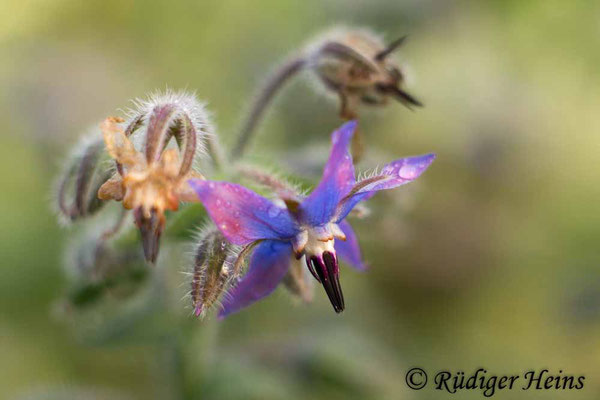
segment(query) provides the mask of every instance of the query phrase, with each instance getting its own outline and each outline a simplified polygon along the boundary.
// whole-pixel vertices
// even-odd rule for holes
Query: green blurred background
[[[519,374],[534,368],[587,376],[581,391],[502,391],[493,397],[504,399],[600,398],[600,201],[600,169],[595,161],[600,149],[600,2],[590,0],[486,1],[349,0],[163,1],[3,0],[0,6],[0,175],[2,184],[0,238],[0,398],[105,399],[192,398],[219,399],[440,399],[454,397],[430,388],[415,392],[405,387],[404,373],[416,365],[432,373],[443,369],[470,372],[481,366],[496,374]],[[399,156],[436,151],[438,158],[419,182],[371,200],[372,216],[354,223],[371,269],[366,275],[346,268],[341,272],[348,310],[337,316],[319,287],[310,306],[295,306],[281,291],[221,323],[188,318],[187,302],[177,300],[172,306],[183,318],[158,317],[138,328],[137,335],[117,327],[110,340],[78,334],[57,310],[67,284],[62,255],[68,230],[60,229],[51,208],[51,187],[63,156],[85,128],[129,105],[128,100],[165,87],[192,89],[209,104],[222,142],[229,146],[254,89],[277,63],[321,30],[336,24],[367,26],[391,39],[409,33],[410,41],[398,54],[412,77],[410,89],[427,107],[413,113],[396,104],[365,114],[361,123],[370,145],[363,169]],[[304,77],[283,90],[261,126],[250,152],[297,174],[307,156],[320,166],[325,160],[329,133],[338,123],[336,104],[316,94]],[[185,263],[176,256],[167,268],[175,287],[186,281],[179,273]],[[185,324],[186,344],[172,340],[179,330],[169,324]],[[481,391],[466,391],[453,396],[467,399],[482,398]],[[142,334],[158,326],[163,333],[159,338]],[[77,322],[95,329],[93,318]]]

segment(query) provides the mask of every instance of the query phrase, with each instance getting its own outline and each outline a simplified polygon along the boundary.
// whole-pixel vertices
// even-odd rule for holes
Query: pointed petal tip
[[[408,157],[406,160],[407,164],[418,166],[422,168],[426,168],[427,167],[434,161],[436,157],[436,153],[428,153],[430,154],[426,154],[417,156]]]
[[[355,173],[352,158],[349,149],[355,129],[357,125],[357,121],[351,121],[344,124],[333,132],[331,136],[331,146],[328,160],[323,170],[323,174],[321,180],[308,197],[305,198],[300,205],[300,221],[313,226],[317,226],[329,223],[334,215],[337,204],[349,191],[352,186],[355,182]]]
[[[371,267],[369,264],[363,262],[359,267],[360,268],[356,268],[357,271],[361,273],[365,273],[370,271]]]
[[[434,161],[436,159],[437,155],[434,153],[430,153],[422,156],[424,160],[430,163]]]
[[[398,171],[398,175],[404,179],[413,180],[420,176],[433,162],[437,156],[433,153],[423,155],[410,157],[409,157],[404,160],[404,165],[400,167]]]
[[[332,142],[335,144],[341,139],[349,140],[352,136],[357,128],[358,122],[357,120],[351,120],[346,122],[332,133]]]

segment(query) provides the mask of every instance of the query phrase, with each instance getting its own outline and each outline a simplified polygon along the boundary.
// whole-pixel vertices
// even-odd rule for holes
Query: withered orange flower
[[[188,114],[182,112],[180,104],[168,103],[155,105],[149,114],[144,152],[137,150],[130,137],[133,131],[141,125],[144,115],[140,115],[125,129],[120,125],[125,120],[118,117],[109,117],[100,124],[107,152],[116,161],[117,169],[113,176],[99,188],[98,197],[102,200],[112,200],[121,201],[124,208],[134,210],[135,222],[141,233],[145,257],[150,262],[154,263],[158,255],[160,237],[165,225],[165,210],[176,211],[181,201],[185,202],[194,200],[195,196],[187,181],[192,178],[205,179],[202,175],[191,168],[197,150],[196,129]],[[171,137],[175,137],[179,148],[166,148]]]
[[[201,174],[190,169],[186,171],[180,171],[180,163],[178,151],[174,149],[165,150],[157,161],[148,163],[141,153],[137,151],[118,123],[125,121],[120,118],[110,117],[100,124],[107,150],[111,156],[124,167],[124,175],[117,173],[103,185],[99,188],[98,197],[103,200],[114,200],[121,201],[126,209],[135,209],[140,208],[145,218],[150,218],[152,211],[156,211],[159,215],[163,215],[165,210],[177,211],[180,201],[191,201],[195,199],[193,192],[185,180],[192,178],[202,178]]]

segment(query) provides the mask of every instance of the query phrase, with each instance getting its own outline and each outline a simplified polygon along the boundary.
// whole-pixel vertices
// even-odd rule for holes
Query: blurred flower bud
[[[324,85],[326,89],[336,94],[340,101],[340,117],[345,120],[357,119],[359,115],[359,109],[362,104],[377,106],[383,106],[387,104],[390,97],[395,99],[410,109],[415,106],[422,107],[422,103],[405,91],[402,87],[404,83],[404,75],[399,67],[389,56],[404,43],[405,37],[401,37],[387,45],[376,35],[366,30],[354,29],[335,29],[324,34],[308,47],[309,66]],[[355,161],[359,160],[364,152],[365,144],[361,131],[357,130],[352,141],[352,151]]]
[[[186,181],[191,178],[204,178],[195,168],[203,154],[204,142],[211,132],[206,112],[193,96],[183,93],[169,93],[153,96],[147,101],[137,101],[135,110],[130,111],[130,121],[124,129],[120,124],[125,120],[115,117],[107,118],[101,125],[105,145],[110,156],[115,159],[117,172],[98,190],[99,199],[122,201],[124,209],[133,209],[136,224],[140,231],[146,260],[154,263],[158,256],[160,237],[165,225],[165,210],[177,211],[180,202],[194,200],[196,196]],[[175,147],[168,147],[171,138],[175,139]]]
[[[70,278],[70,287],[68,291],[68,302],[73,308],[83,307],[94,303],[107,295],[120,298],[125,297],[134,292],[147,275],[148,271],[145,267],[142,255],[138,248],[130,246],[112,246],[103,239],[107,232],[99,222],[72,237],[66,249],[65,258],[65,265]]]
[[[98,188],[112,175],[111,166],[108,162],[102,141],[95,131],[93,136],[89,135],[83,136],[68,158],[63,171],[58,180],[56,198],[58,214],[64,222],[70,222],[93,214],[105,204],[97,196]]]
[[[194,314],[199,317],[204,317],[208,311],[216,304],[235,276],[235,260],[237,256],[233,245],[228,242],[219,230],[212,226],[200,232],[198,243],[194,253],[194,257],[193,268],[190,275],[192,279],[190,292]]]
[[[358,108],[360,104],[377,105],[385,105],[390,97],[394,98],[409,108],[413,106],[422,106],[422,104],[402,88],[404,81],[404,76],[399,66],[389,56],[404,43],[405,37],[396,40],[387,45],[376,35],[366,30],[354,29],[335,29],[324,34],[308,47],[309,65],[327,89],[336,93],[340,99],[340,116],[346,120],[355,119],[358,115]]]

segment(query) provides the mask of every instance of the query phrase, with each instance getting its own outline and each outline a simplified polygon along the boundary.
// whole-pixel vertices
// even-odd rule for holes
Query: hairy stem
[[[232,151],[231,156],[234,160],[240,158],[243,154],[253,133],[256,126],[260,120],[266,108],[269,104],[278,90],[282,87],[284,83],[292,77],[306,65],[306,60],[303,56],[291,58],[287,61],[272,74],[267,80],[265,84],[260,90],[258,95],[253,102],[247,117],[241,128],[237,142]]]

